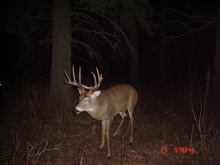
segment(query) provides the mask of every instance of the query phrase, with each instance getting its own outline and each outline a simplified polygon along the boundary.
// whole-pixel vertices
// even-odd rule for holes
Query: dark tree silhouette
[[[215,85],[219,86],[220,84],[220,45],[219,47],[220,43],[220,4],[219,2],[217,16],[218,19],[216,27],[216,41],[215,56],[215,72],[214,79]]]
[[[52,23],[52,54],[51,71],[50,96],[59,99],[63,97],[69,98],[71,96],[71,92],[72,92],[71,88],[68,86],[63,85],[64,76],[63,72],[64,70],[70,72],[71,64],[71,19],[70,4],[70,0],[53,0]]]

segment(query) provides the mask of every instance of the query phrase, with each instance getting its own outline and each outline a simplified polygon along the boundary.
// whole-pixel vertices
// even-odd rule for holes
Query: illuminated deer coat
[[[92,117],[97,120],[102,120],[102,137],[101,144],[99,148],[101,149],[104,147],[105,135],[107,140],[107,149],[108,153],[107,157],[110,158],[111,154],[109,144],[109,138],[110,126],[113,119],[115,115],[120,114],[122,119],[118,127],[113,135],[114,138],[117,135],[120,128],[124,121],[126,115],[125,111],[128,111],[130,118],[131,128],[130,145],[133,141],[133,116],[134,110],[138,100],[138,94],[136,90],[130,85],[126,84],[119,84],[105,90],[98,90],[101,84],[102,79],[102,74],[99,74],[98,68],[96,69],[97,73],[97,79],[94,73],[92,73],[94,80],[95,85],[93,87],[89,87],[81,84],[81,67],[79,70],[79,83],[76,82],[74,67],[72,67],[73,78],[74,80],[72,82],[66,72],[64,72],[67,78],[66,84],[71,85],[78,87],[79,95],[79,101],[75,108],[74,113],[78,114],[81,112],[85,111]],[[98,84],[97,82],[98,78]]]

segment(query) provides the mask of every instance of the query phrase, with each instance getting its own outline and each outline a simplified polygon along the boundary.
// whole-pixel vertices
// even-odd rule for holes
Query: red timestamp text
[[[184,147],[174,147],[174,153],[194,153],[194,148]]]
[[[179,153],[183,154],[188,153],[194,153],[195,149],[194,151],[194,148],[188,147],[173,147],[173,152],[175,153]],[[162,148],[161,146],[160,152],[163,154],[169,153],[168,152],[170,148],[172,151],[172,148],[164,146]]]

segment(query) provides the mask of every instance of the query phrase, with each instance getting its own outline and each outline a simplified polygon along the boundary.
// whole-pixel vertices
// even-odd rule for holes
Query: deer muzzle
[[[82,111],[80,111],[76,108],[75,107],[74,112],[76,114],[78,114]]]
[[[83,111],[80,107],[76,106],[74,110],[74,113],[78,115],[79,113]]]

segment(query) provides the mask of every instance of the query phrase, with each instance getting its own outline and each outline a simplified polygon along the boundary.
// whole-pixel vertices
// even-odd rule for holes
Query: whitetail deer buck
[[[113,135],[114,138],[117,135],[120,128],[124,121],[126,115],[125,110],[129,110],[128,111],[130,118],[131,128],[130,145],[133,141],[133,115],[135,107],[137,103],[138,98],[138,94],[136,90],[130,85],[124,84],[120,84],[112,87],[105,90],[98,90],[101,84],[102,80],[102,73],[101,75],[96,67],[97,75],[97,79],[95,74],[92,72],[93,77],[95,85],[93,87],[89,87],[81,84],[81,68],[79,68],[79,82],[76,82],[74,66],[72,66],[73,81],[71,81],[69,77],[65,71],[64,72],[67,79],[64,84],[66,84],[78,87],[79,95],[79,101],[75,108],[74,113],[78,114],[81,112],[85,111],[92,117],[97,120],[102,120],[102,138],[100,148],[101,150],[104,146],[105,138],[106,135],[107,143],[107,150],[108,154],[107,157],[110,158],[111,154],[109,144],[109,138],[110,126],[113,119],[116,114],[121,114],[122,119],[118,127]],[[98,78],[98,83],[96,82]]]

